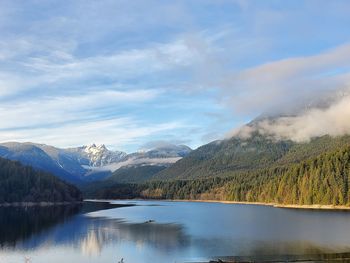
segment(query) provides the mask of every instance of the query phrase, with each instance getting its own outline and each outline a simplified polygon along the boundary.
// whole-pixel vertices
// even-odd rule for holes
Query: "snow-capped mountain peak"
[[[84,152],[85,152],[89,154],[99,154],[103,152],[108,151],[108,150],[104,144],[99,145],[93,144],[92,144],[88,146],[84,146]]]
[[[106,146],[103,144],[100,145],[92,144],[88,146],[84,146],[83,149],[84,152],[87,156],[90,161],[90,166],[94,166],[97,167],[106,165],[112,163],[121,161],[126,155],[126,153],[119,151],[112,151],[108,150]]]

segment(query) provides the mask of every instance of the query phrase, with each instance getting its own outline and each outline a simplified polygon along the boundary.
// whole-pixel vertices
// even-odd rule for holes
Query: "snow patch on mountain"
[[[82,149],[82,153],[86,155],[90,161],[89,165],[93,167],[99,167],[107,165],[111,163],[114,163],[119,162],[124,159],[127,155],[126,153],[119,151],[112,151],[108,150],[104,144],[100,145],[97,145],[93,144],[89,146],[83,146]]]
[[[119,151],[110,151],[104,144],[100,145],[92,144],[88,146],[84,146],[73,148],[69,148],[63,149],[44,144],[11,142],[9,143],[0,143],[0,156],[6,158],[20,161],[26,164],[42,170],[48,171],[71,182],[78,180],[83,181],[98,180],[102,179],[112,172],[122,167],[129,166],[152,165],[165,166],[169,166],[188,154],[192,150],[188,147],[183,145],[163,145],[161,147],[129,154]]]
[[[193,150],[187,146],[183,145],[179,145],[167,144],[157,148],[146,150],[140,151],[126,155],[118,162],[110,162],[109,164],[96,166],[84,166],[84,168],[90,170],[90,174],[95,172],[108,171],[113,172],[120,168],[129,166],[152,165],[165,166],[169,166],[188,154]]]

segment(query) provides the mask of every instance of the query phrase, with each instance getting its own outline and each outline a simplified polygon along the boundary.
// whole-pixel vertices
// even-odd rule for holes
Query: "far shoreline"
[[[268,206],[276,208],[292,209],[313,210],[329,210],[348,211],[350,210],[350,206],[328,205],[322,205],[318,204],[308,205],[284,204],[274,203],[254,202],[238,201],[212,200],[202,200],[196,199],[198,200],[186,199],[141,199],[135,198],[137,199],[95,199],[97,200],[91,199],[87,199],[83,201],[156,201],[179,202],[187,202],[210,203],[233,204],[249,205]]]
[[[233,204],[251,205],[268,206],[276,208],[298,209],[315,210],[350,210],[350,206],[325,205],[316,204],[310,205],[306,205],[286,204],[272,203],[256,202],[236,201],[214,200],[189,200],[187,199],[181,200],[176,199],[172,200],[167,200],[165,199],[164,201],[185,202],[197,202],[212,203]]]
[[[33,207],[38,206],[42,207],[53,206],[72,205],[82,204],[83,202],[83,201],[65,202],[48,202],[42,201],[44,202],[18,202],[4,203],[0,203],[0,207]]]

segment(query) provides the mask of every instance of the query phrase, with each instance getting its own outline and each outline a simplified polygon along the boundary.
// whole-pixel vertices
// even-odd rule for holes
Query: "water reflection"
[[[71,247],[76,251],[80,251],[83,255],[94,256],[101,255],[103,247],[113,244],[132,243],[140,250],[150,246],[165,253],[177,250],[185,247],[188,243],[188,238],[185,234],[182,226],[177,224],[159,224],[155,222],[129,223],[122,220],[99,217],[89,217],[84,214],[101,209],[108,209],[118,207],[115,205],[106,205],[106,203],[88,203],[83,206],[36,207],[23,208],[19,207],[12,208],[8,207],[1,210],[0,223],[0,239],[2,247],[9,251],[31,251],[45,247]]]
[[[26,247],[30,248],[36,244],[40,244],[39,238],[43,235],[47,235],[47,232],[62,225],[67,224],[64,229],[69,229],[69,231],[63,231],[64,233],[71,232],[72,229],[66,228],[72,223],[77,222],[73,219],[75,215],[87,213],[101,210],[105,210],[120,207],[132,206],[131,204],[125,205],[121,204],[119,205],[106,202],[87,202],[83,204],[78,204],[55,206],[32,206],[24,207],[20,206],[12,207],[0,207],[0,246],[3,248],[14,248],[20,245],[30,244]],[[77,229],[75,226],[73,229]]]
[[[88,220],[86,227],[88,233],[82,239],[74,240],[74,244],[80,244],[81,249],[84,254],[95,255],[101,253],[102,247],[110,243],[119,244],[123,242],[129,242],[134,244],[139,250],[147,246],[151,246],[157,250],[168,251],[173,251],[182,247],[186,247],[188,243],[188,238],[184,233],[183,229],[180,225],[172,224],[142,223],[136,224],[132,224],[117,220],[99,219]]]
[[[125,263],[138,262],[162,263],[167,262],[207,262],[211,259],[233,256],[247,256],[260,258],[264,256],[279,255],[318,254],[350,251],[350,213],[324,213],[282,210],[267,207],[241,206],[223,206],[219,204],[187,204],[162,202],[163,206],[157,206],[153,203],[138,202],[137,206],[129,207],[131,203],[115,204],[89,202],[79,206],[12,208],[0,208],[0,262],[23,262],[24,256],[30,256],[33,263],[66,261],[78,263],[87,262],[117,262],[123,257]],[[327,238],[317,234],[325,230],[330,234]]]
[[[22,242],[27,239],[48,229],[55,225],[64,223],[67,219],[76,214],[80,211],[82,205],[74,205],[70,206],[62,206],[54,207],[50,206],[44,207],[0,207],[0,247],[15,247],[18,242]]]

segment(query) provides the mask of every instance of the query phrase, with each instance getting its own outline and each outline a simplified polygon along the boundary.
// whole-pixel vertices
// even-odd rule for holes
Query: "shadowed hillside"
[[[81,192],[75,187],[46,172],[38,171],[28,166],[24,166],[17,162],[0,158],[0,203],[25,202],[73,202],[82,200]]]

